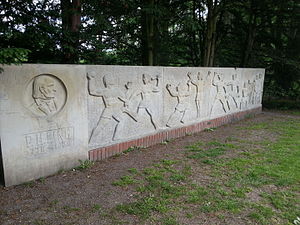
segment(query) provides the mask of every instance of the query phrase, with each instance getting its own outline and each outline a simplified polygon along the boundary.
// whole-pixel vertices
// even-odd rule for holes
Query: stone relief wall
[[[89,123],[89,147],[102,146],[128,139],[140,135],[140,136],[152,133],[159,129],[162,122],[160,117],[163,113],[162,96],[162,68],[134,67],[121,67],[99,66],[91,66],[87,68],[88,92],[89,96],[88,101]]]
[[[262,89],[264,74],[264,70],[260,69],[207,68],[180,68],[109,66],[89,66],[87,69],[88,91],[89,95],[88,100],[89,126],[89,149],[92,149],[109,145],[152,134],[164,130],[185,126],[194,123],[261,106]]]
[[[0,73],[0,132],[5,182],[6,186],[17,184],[52,174],[61,169],[68,169],[78,165],[78,160],[87,159],[89,150],[105,147],[143,137],[209,120],[243,111],[250,110],[261,106],[264,76],[264,69],[205,68],[144,67],[123,66],[59,65],[26,64],[22,66],[4,66],[4,73]]]
[[[50,175],[62,169],[69,169],[79,164],[78,159],[87,159],[88,146],[87,137],[88,132],[87,119],[87,98],[85,68],[80,66],[56,65],[27,65],[20,66],[4,66],[4,72],[0,74],[1,83],[0,116],[0,124],[1,148],[3,161],[5,185],[8,186]]]

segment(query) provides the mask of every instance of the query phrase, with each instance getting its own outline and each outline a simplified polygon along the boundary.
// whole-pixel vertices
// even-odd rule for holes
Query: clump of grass
[[[139,171],[135,168],[130,168],[129,167],[128,172],[132,174],[137,174],[138,172]]]
[[[124,175],[126,176],[122,176],[119,180],[113,182],[112,185],[117,186],[127,186],[131,184],[137,183],[138,181],[133,178],[135,177],[128,175]]]
[[[130,147],[124,151],[122,152],[125,154],[129,153],[134,151],[143,149],[145,147],[137,146],[132,146]]]
[[[216,157],[224,154],[226,150],[227,149],[220,147],[216,147],[218,148],[214,148],[206,150],[199,150],[198,152],[188,156],[188,158],[198,159],[202,159],[207,157],[211,157],[215,158]]]
[[[90,168],[94,165],[94,162],[89,160],[79,160],[80,165],[75,168],[75,169],[80,170],[84,170]]]
[[[94,204],[92,207],[92,211],[95,212],[101,210],[102,207],[98,204]]]
[[[141,199],[137,201],[132,203],[124,204],[117,205],[116,210],[120,211],[121,212],[133,215],[137,215],[144,219],[148,218],[151,214],[152,212],[163,213],[164,213],[168,211],[168,205],[166,200],[159,199],[154,197],[149,196]]]
[[[204,131],[207,132],[212,132],[216,130],[217,129],[213,127],[211,128],[205,128]]]
[[[177,161],[175,160],[166,159],[162,159],[161,162],[163,166],[171,166],[177,163]]]
[[[216,163],[216,162],[215,158],[219,156],[224,154],[228,149],[233,149],[237,147],[236,145],[229,143],[221,143],[217,141],[211,141],[207,143],[197,142],[191,145],[185,147],[188,151],[188,158],[197,159],[201,159],[202,164],[203,163],[212,165]],[[189,152],[193,152],[190,155]]]

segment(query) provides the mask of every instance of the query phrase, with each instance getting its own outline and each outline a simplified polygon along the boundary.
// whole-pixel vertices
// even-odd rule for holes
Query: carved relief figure
[[[150,119],[151,122],[154,128],[156,129],[160,128],[158,126],[159,124],[157,120],[156,122],[156,116],[153,110],[156,106],[156,103],[154,97],[153,99],[153,94],[155,94],[159,92],[159,76],[151,77],[151,76],[147,74],[143,74],[142,77],[142,82],[143,82],[142,86],[140,90],[142,100],[141,101],[138,107],[137,112],[138,114],[141,110],[145,110],[148,115],[149,115]]]
[[[176,124],[178,116],[180,119],[180,123],[184,123],[185,122],[184,119],[186,112],[187,111],[189,107],[188,105],[189,101],[188,101],[187,97],[190,96],[190,80],[188,80],[187,83],[180,83],[176,86],[170,85],[172,84],[167,84],[166,87],[170,95],[177,98],[177,103],[175,107],[175,109],[168,119],[166,126],[168,127],[172,127],[174,123],[175,124]]]
[[[135,97],[140,95],[140,91],[134,88],[133,87],[133,83],[131,82],[127,82],[125,85],[126,90],[125,93],[125,98],[123,98],[124,102],[123,112],[127,114],[129,116],[136,122],[138,122],[138,119],[137,108],[135,105],[131,104],[131,102]]]
[[[213,80],[212,85],[216,87],[217,91],[216,98],[215,96],[215,101],[219,101],[220,102],[225,113],[229,112],[231,110],[229,101],[230,97],[230,96],[226,89],[227,85],[228,86],[233,84],[230,82],[225,82],[223,79],[223,75],[221,74],[215,73],[214,76]]]
[[[193,76],[192,73],[189,72],[187,75],[189,77],[191,84],[195,86],[196,88],[196,95],[195,100],[197,111],[197,118],[199,118],[200,117],[201,101],[203,101],[204,88],[206,87],[209,82],[211,82],[210,79],[211,72],[209,70],[205,79],[203,76],[199,71],[196,76]]]
[[[248,82],[249,94],[249,98],[248,102],[251,104],[254,104],[256,95],[256,83],[255,78],[251,83],[250,79]]]
[[[262,81],[263,76],[260,72],[257,76],[256,74],[256,93],[255,102],[256,104],[260,104],[261,102],[262,97],[263,93],[263,79]]]
[[[241,96],[240,109],[247,108],[248,106],[249,97],[248,84],[247,82],[244,82],[244,84],[241,89]]]
[[[108,76],[103,76],[102,80],[104,87],[100,87],[96,85],[96,78],[94,74],[91,73],[87,75],[88,81],[88,90],[90,95],[98,97],[102,97],[103,102],[105,107],[100,116],[98,121],[96,125],[93,129],[90,136],[89,142],[92,142],[94,138],[96,138],[99,133],[109,127],[114,126],[112,137],[112,141],[118,140],[120,132],[117,131],[123,126],[124,118],[124,113],[128,114],[132,119],[136,120],[135,115],[128,110],[127,111],[128,104],[128,100],[116,85],[112,77]]]
[[[50,115],[55,113],[57,112],[56,95],[55,96],[56,91],[55,82],[54,78],[45,75],[41,75],[34,78],[33,84],[33,88],[32,97],[33,98],[36,105],[39,110],[46,115]]]
[[[237,74],[233,74],[232,76],[232,80],[226,84],[228,85],[226,86],[230,86],[229,90],[226,91],[228,91],[228,95],[230,96],[236,107],[236,108],[240,108],[240,96],[241,98],[240,92],[239,81],[237,77]]]

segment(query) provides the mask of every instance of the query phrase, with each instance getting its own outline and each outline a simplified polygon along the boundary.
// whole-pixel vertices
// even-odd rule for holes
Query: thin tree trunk
[[[79,61],[79,56],[78,52],[79,44],[79,36],[81,21],[81,0],[61,0],[62,20],[62,34],[63,32],[62,38],[63,60],[64,63],[75,63]]]
[[[240,67],[246,67],[249,61],[252,51],[255,39],[256,31],[256,11],[254,8],[254,1],[252,0],[251,1],[250,13],[249,22],[247,35],[247,39],[243,49],[242,56],[242,60],[240,64]]]
[[[142,61],[143,65],[145,65],[152,66],[156,64],[155,53],[155,45],[156,39],[155,35],[157,35],[155,31],[156,31],[156,19],[155,21],[153,10],[155,6],[156,2],[155,0],[143,0],[142,3],[142,8],[143,6],[142,13],[142,36],[141,40],[142,48]]]
[[[192,30],[193,28],[192,33],[192,62],[193,66],[197,66],[198,61],[197,57],[198,59],[197,48],[196,35],[196,31],[193,25]],[[193,23],[194,23],[198,22],[196,20],[196,0],[193,0],[193,4],[192,13]]]
[[[210,67],[214,65],[215,50],[216,34],[216,29],[217,21],[219,14],[218,6],[216,2],[214,4],[213,0],[208,0],[207,3],[208,12],[207,19],[207,26],[206,31],[205,44],[203,60],[203,66],[206,66]]]

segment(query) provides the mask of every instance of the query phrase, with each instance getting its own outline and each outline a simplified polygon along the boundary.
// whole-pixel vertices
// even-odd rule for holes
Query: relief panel
[[[162,102],[162,93],[161,89],[162,83],[162,76],[160,68],[127,67],[117,66],[110,67],[106,66],[95,66],[88,69],[87,73],[88,89],[89,99],[88,97],[89,121],[89,144],[90,148],[121,142],[132,138],[155,132],[161,128]]]
[[[50,175],[62,169],[70,169],[79,164],[79,159],[83,160],[87,158],[88,145],[87,114],[87,85],[85,73],[85,66],[27,64],[20,66],[4,66],[4,71],[1,75],[4,82],[5,92],[2,96],[5,96],[5,101],[1,100],[0,105],[2,112],[0,119],[1,126],[0,130],[5,184],[7,186],[17,184],[49,175]]]
[[[26,64],[22,66],[10,66],[4,67],[4,73],[0,75],[0,120],[1,124],[0,131],[5,181],[8,186],[55,173],[59,170],[71,168],[78,165],[78,159],[86,159],[89,150],[107,146],[150,135],[165,130],[185,126],[261,106],[264,76],[264,69],[254,69],[178,67],[95,66]]]

